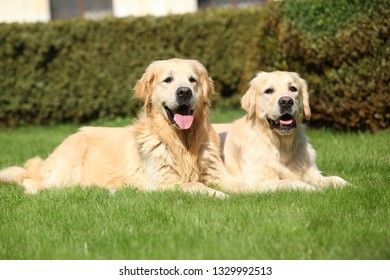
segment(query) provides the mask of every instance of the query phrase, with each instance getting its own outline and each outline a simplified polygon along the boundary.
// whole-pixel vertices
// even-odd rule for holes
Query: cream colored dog
[[[213,184],[220,184],[226,171],[219,153],[219,139],[209,122],[209,99],[214,91],[213,83],[203,65],[194,60],[171,59],[153,62],[147,69],[135,87],[135,95],[145,102],[144,109],[137,121],[131,126],[120,128],[86,127],[64,140],[45,161],[38,157],[28,161],[24,167],[10,167],[0,171],[0,181],[14,181],[23,185],[27,193],[34,193],[43,189],[73,186],[97,186],[116,189],[126,186],[135,186],[142,190],[160,190],[178,187],[185,191],[205,193],[219,197],[224,197],[224,193],[208,187]]]
[[[303,118],[309,119],[311,114],[307,84],[297,73],[276,71],[271,73],[261,72],[250,82],[250,87],[241,100],[242,107],[247,111],[247,115],[236,121],[229,127],[225,124],[215,126],[216,130],[220,133],[223,144],[223,154],[225,163],[230,173],[246,185],[247,191],[272,190],[283,188],[292,188],[309,190],[330,185],[336,186],[347,185],[346,181],[339,177],[334,176],[328,177],[323,176],[316,166],[315,159],[315,151],[306,137],[302,123]]]

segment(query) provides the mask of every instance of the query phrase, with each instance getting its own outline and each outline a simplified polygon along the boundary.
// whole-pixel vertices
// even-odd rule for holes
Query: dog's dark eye
[[[271,94],[275,91],[271,88],[269,88],[265,90],[264,93],[267,94]]]
[[[293,86],[290,86],[289,89],[291,92],[296,92],[297,90],[297,88]]]
[[[163,82],[166,83],[171,83],[172,82],[172,78],[170,77],[168,77],[164,79]]]
[[[190,77],[189,79],[190,83],[195,83],[196,81],[197,80],[193,77]]]

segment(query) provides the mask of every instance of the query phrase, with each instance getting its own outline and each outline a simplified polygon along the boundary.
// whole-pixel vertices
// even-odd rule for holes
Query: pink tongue
[[[284,125],[288,125],[292,124],[293,120],[279,120],[280,124]]]
[[[174,116],[174,120],[178,126],[182,129],[186,129],[190,128],[193,122],[194,117],[191,115],[185,115],[175,114]]]

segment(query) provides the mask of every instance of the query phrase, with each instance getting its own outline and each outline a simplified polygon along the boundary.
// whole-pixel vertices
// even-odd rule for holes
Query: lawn
[[[339,133],[327,130],[308,130],[311,141],[317,152],[317,164],[325,174],[339,175],[355,186],[341,189],[330,188],[320,192],[281,191],[273,193],[242,195],[231,195],[229,199],[221,200],[201,195],[193,195],[176,191],[148,193],[127,189],[112,194],[106,190],[94,188],[87,189],[77,188],[44,191],[35,195],[26,195],[21,187],[9,184],[0,184],[0,259],[390,259],[390,133],[382,131],[375,134],[363,133]],[[0,134],[1,155],[0,168],[15,164],[21,164],[27,159],[36,155],[45,156],[68,135],[77,130],[76,125],[58,125],[41,127],[24,127],[13,129],[1,129]],[[219,109],[213,113],[213,121],[218,122],[228,121],[242,115],[241,111]],[[111,126],[124,125],[131,120],[99,121],[92,124]]]

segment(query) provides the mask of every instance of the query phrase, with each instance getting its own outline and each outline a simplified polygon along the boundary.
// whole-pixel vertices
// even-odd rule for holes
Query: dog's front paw
[[[346,186],[351,184],[349,183],[345,180],[340,177],[336,176],[331,176],[326,178],[329,180],[327,180],[329,185],[335,186],[337,187],[341,187]]]
[[[38,193],[39,189],[39,188],[35,182],[33,180],[29,179],[24,179],[26,180],[23,180],[22,184],[25,190],[25,193],[30,195],[34,195],[34,194]]]
[[[289,189],[297,190],[301,190],[310,191],[319,190],[314,186],[301,181],[297,181],[297,182],[292,183],[290,187],[289,185]]]
[[[215,197],[221,199],[225,199],[229,198],[229,195],[226,194],[220,191],[215,191],[213,195]]]
[[[25,194],[32,195],[34,195],[38,193],[38,189],[34,188],[29,188],[25,187]]]

